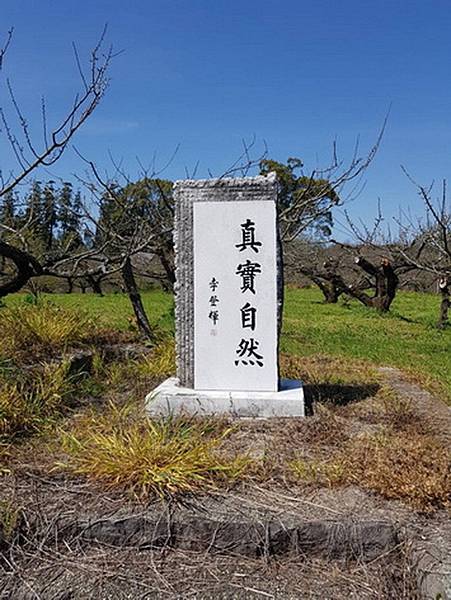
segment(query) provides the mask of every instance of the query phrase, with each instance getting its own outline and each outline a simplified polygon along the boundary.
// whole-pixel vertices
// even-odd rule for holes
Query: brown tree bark
[[[87,275],[87,279],[94,293],[98,295],[103,297],[103,291],[101,285],[101,281],[102,281],[100,277],[96,277],[92,275]]]
[[[10,259],[15,265],[17,272],[7,283],[0,285],[0,298],[21,290],[26,283],[33,277],[42,274],[43,269],[37,260],[26,252],[0,240],[0,254],[3,258]]]
[[[376,266],[365,259],[361,257],[357,257],[354,262],[371,276],[375,278],[375,294],[371,297],[363,292],[359,292],[352,294],[368,307],[372,307],[381,312],[387,312],[389,309],[396,295],[399,279],[390,263],[387,259],[382,259],[380,266]]]
[[[450,283],[447,277],[442,277],[439,282],[439,290],[442,298],[440,306],[439,319],[437,325],[438,329],[443,329],[447,326],[448,322],[448,311],[451,307],[451,294]]]
[[[322,279],[318,276],[310,275],[310,277],[314,283],[318,286],[323,294],[324,298],[324,302],[327,304],[331,303],[333,304],[337,303],[340,296],[342,292],[342,290],[338,288],[333,281],[329,280]]]
[[[324,263],[322,270],[309,268],[303,266],[298,269],[317,284],[323,293],[326,303],[336,303],[340,295],[344,293],[355,298],[368,307],[373,308],[381,312],[387,312],[396,296],[399,280],[394,268],[386,258],[382,260],[380,266],[376,266],[362,257],[357,257],[354,262],[372,278],[373,283],[353,285],[346,283],[335,267],[328,262]],[[364,291],[370,288],[374,288],[374,295],[371,296]]]
[[[175,268],[172,260],[166,254],[165,250],[163,250],[157,254],[161,264],[165,272],[168,284],[168,289],[172,291],[174,284],[176,280],[175,273]]]
[[[121,272],[125,290],[128,295],[134,311],[139,331],[142,337],[150,341],[155,341],[155,337],[151,327],[143,305],[141,296],[137,286],[130,258],[127,258],[122,268]]]
[[[71,277],[67,277],[66,280],[68,287],[66,293],[68,294],[72,294],[74,285],[73,278]]]
[[[302,265],[297,267],[300,272],[312,280],[319,288],[323,294],[325,303],[337,303],[340,296],[345,290],[346,286],[340,277],[336,274],[334,265],[332,265],[328,262],[323,262],[322,269],[314,266],[308,267]]]

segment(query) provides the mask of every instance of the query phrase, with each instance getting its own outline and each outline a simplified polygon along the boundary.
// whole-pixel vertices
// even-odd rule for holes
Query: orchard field
[[[391,312],[386,315],[380,315],[354,301],[324,304],[320,292],[312,288],[290,288],[286,289],[283,333],[281,343],[281,351],[291,355],[311,357],[317,355],[353,360],[358,359],[376,365],[397,367],[451,404],[451,327],[441,331],[435,328],[439,301],[437,295],[411,292],[400,292],[393,304]],[[46,294],[42,298],[65,307],[77,309],[102,322],[106,327],[126,331],[134,328],[131,306],[126,296],[122,294],[108,294],[102,297],[91,294]],[[144,304],[152,324],[163,331],[170,332],[174,329],[173,300],[172,295],[159,291],[143,292]],[[26,298],[22,293],[8,298],[7,304],[12,305],[23,302]]]

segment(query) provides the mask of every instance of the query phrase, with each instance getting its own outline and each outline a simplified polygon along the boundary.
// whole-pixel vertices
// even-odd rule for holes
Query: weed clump
[[[0,378],[0,443],[10,442],[14,437],[22,434],[40,431],[60,414],[65,401],[71,394],[73,390],[73,382],[68,375],[69,366],[66,362],[59,365],[47,364],[31,370],[26,375],[22,374],[18,379],[14,377]]]
[[[159,378],[168,377],[174,375],[176,368],[176,360],[174,339],[170,338],[166,338],[161,341],[153,350],[151,354],[140,362],[137,370],[140,376],[151,377]]]
[[[92,336],[96,328],[94,321],[79,311],[75,311],[46,302],[35,304],[25,304],[9,308],[1,308],[0,331],[0,336],[2,340],[1,354],[5,357],[16,357],[20,359],[45,355],[54,355],[65,350],[69,347],[88,341]]]
[[[220,450],[221,443],[231,430],[221,421],[187,418],[181,417],[155,421],[142,415],[137,419],[130,407],[116,408],[112,404],[106,416],[93,413],[81,417],[72,430],[62,432],[62,445],[68,459],[58,466],[98,482],[109,488],[117,488],[129,491],[135,497],[143,499],[153,496],[162,497],[175,494],[211,490],[221,483],[233,482],[242,476],[249,462],[247,456],[222,457]]]
[[[1,538],[7,542],[11,542],[22,520],[23,516],[22,509],[11,500],[1,499],[0,502],[0,547],[1,545]]]

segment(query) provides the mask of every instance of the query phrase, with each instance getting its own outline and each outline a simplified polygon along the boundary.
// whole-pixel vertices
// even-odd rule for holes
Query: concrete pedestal
[[[150,416],[163,416],[180,413],[203,415],[227,415],[237,418],[304,417],[305,412],[303,386],[301,382],[292,380],[281,380],[279,392],[203,391],[178,386],[178,378],[170,378],[165,381],[146,397],[146,403],[147,411]]]

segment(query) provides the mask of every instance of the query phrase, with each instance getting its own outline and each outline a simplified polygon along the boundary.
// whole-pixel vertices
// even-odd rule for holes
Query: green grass
[[[334,357],[366,360],[379,365],[398,367],[413,374],[424,384],[442,394],[451,403],[451,326],[442,331],[435,329],[438,311],[439,299],[436,295],[405,292],[399,293],[393,305],[391,313],[383,316],[353,301],[348,306],[323,304],[320,292],[315,289],[286,289],[284,325],[280,350],[290,354],[309,357],[319,354]],[[65,307],[81,308],[106,326],[123,330],[133,328],[132,311],[127,297],[122,294],[112,294],[102,297],[89,294],[54,294],[43,296]],[[168,331],[173,330],[173,298],[160,290],[143,293],[144,304],[152,324]],[[7,305],[23,302],[23,296],[16,295],[7,299]]]
[[[43,294],[39,296],[44,300],[49,300],[64,307],[74,309],[81,309],[95,319],[99,326],[126,331],[134,328],[132,316],[133,312],[127,295],[120,293],[108,294],[102,297],[92,294]],[[143,293],[144,305],[152,325],[160,327],[167,331],[173,330],[173,300],[171,294],[156,290]],[[22,304],[27,294],[15,294],[7,297],[5,304],[9,305]]]
[[[422,382],[439,390],[447,400],[451,402],[451,328],[441,331],[435,328],[438,311],[439,299],[436,295],[405,292],[399,293],[389,314],[382,316],[354,301],[347,308],[341,304],[333,305],[321,304],[321,294],[314,289],[292,290],[286,292],[285,315],[281,349],[288,353],[305,356],[319,354],[368,360],[379,365],[398,367],[418,377]]]

